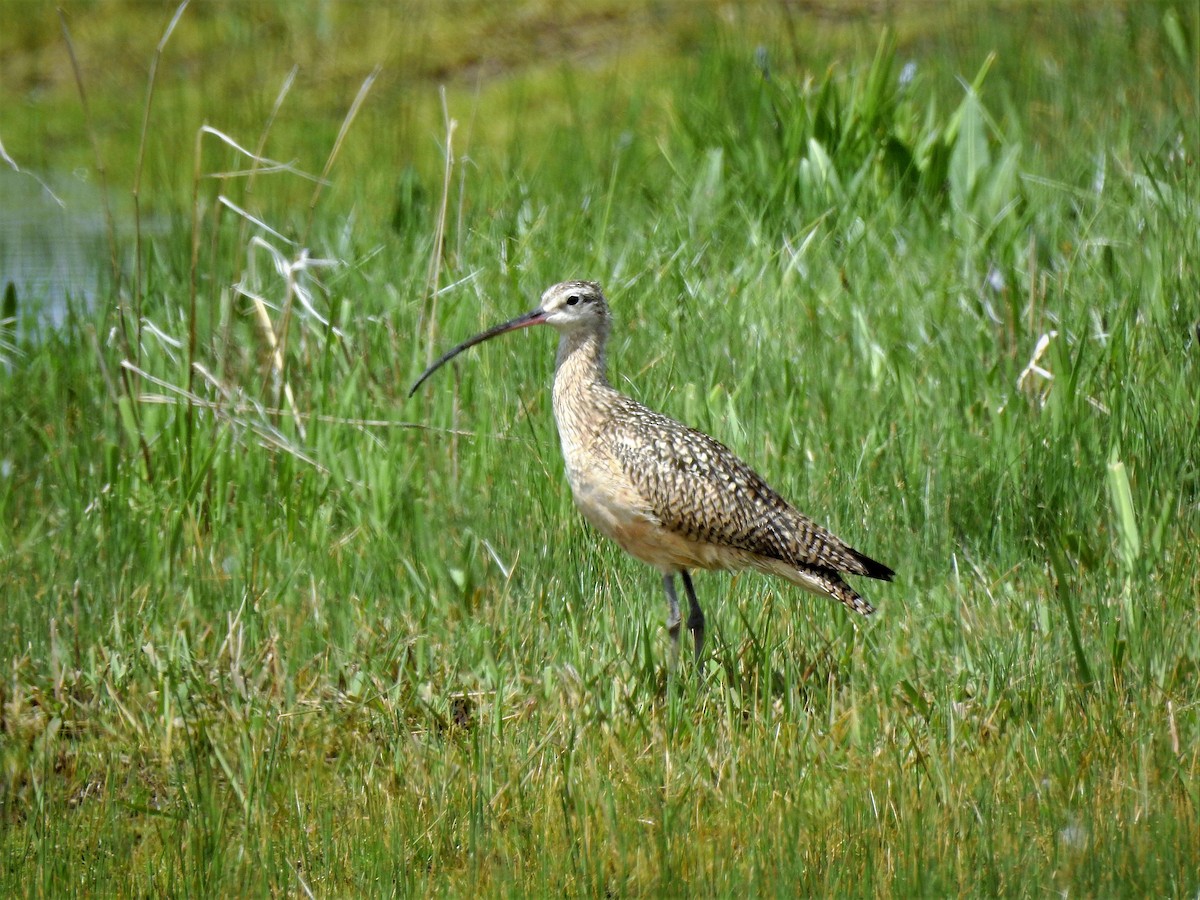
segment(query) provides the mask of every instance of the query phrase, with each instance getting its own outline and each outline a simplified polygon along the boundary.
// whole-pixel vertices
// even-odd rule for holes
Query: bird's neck
[[[616,393],[607,381],[605,348],[606,332],[565,333],[560,337],[553,391],[554,413],[564,445],[572,441],[588,442],[587,436],[607,418],[607,409]]]
[[[599,385],[607,386],[605,345],[607,334],[599,331],[588,331],[561,334],[557,353],[555,381],[578,386]]]

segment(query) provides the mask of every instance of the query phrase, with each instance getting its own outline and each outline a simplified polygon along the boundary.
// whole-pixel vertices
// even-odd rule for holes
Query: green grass
[[[112,121],[141,122],[146,71],[166,15],[103,76],[86,62],[121,31],[68,9],[114,191],[127,192],[140,157],[148,173],[142,201],[158,217],[138,245],[120,228],[120,281],[58,331],[36,325],[36,298],[6,293],[0,390],[6,437],[0,455],[0,891],[2,895],[971,895],[1196,896],[1200,889],[1200,279],[1196,16],[1187,4],[1100,5],[1080,11],[1015,3],[966,6],[840,25],[761,5],[700,25],[666,12],[650,48],[627,36],[450,86],[446,104],[458,121],[444,217],[434,59],[463,72],[453,23],[426,9],[423,68],[382,71],[336,154],[333,140],[394,21],[373,7],[314,4],[311,20],[272,6],[202,5],[186,11],[161,58],[206,60],[206,37],[225,35],[228,63],[188,94],[168,62],[160,69],[146,150]],[[805,510],[899,573],[895,584],[859,584],[881,611],[868,621],[761,576],[697,575],[710,624],[710,682],[670,681],[660,579],[582,524],[564,482],[549,401],[554,338],[535,330],[475,349],[408,400],[405,392],[432,352],[532,306],[546,284],[574,276],[603,280],[617,319],[609,360],[615,385],[727,442]],[[255,148],[290,62],[286,48],[325,48],[286,100],[263,152],[328,178],[309,223],[312,182],[291,174],[194,178],[193,148],[201,121]],[[16,162],[50,175],[91,152],[74,144],[56,158],[30,123],[0,135]],[[220,194],[336,266],[302,266],[290,289],[255,236],[293,262],[300,251],[217,203]],[[59,47],[9,6],[5,66]],[[252,74],[267,85],[265,105],[227,110],[221,83]],[[46,86],[44,128],[88,134],[77,108]],[[606,35],[626,5],[573,9],[580,35]],[[254,168],[207,136],[200,173]],[[508,38],[538,48],[540,5]],[[143,82],[111,95],[132,59]]]

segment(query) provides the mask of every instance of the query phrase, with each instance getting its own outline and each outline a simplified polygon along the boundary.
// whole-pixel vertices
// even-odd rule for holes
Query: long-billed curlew
[[[890,581],[894,570],[860,553],[791,506],[750,467],[715,439],[654,411],[615,390],[607,381],[605,350],[611,322],[608,306],[598,283],[571,280],[547,288],[537,309],[481,333],[446,352],[423,373],[409,392],[410,397],[433,372],[460,352],[506,332],[541,324],[553,326],[560,335],[553,389],[553,410],[561,440],[566,472],[576,503],[586,519],[630,554],[661,571],[669,605],[668,626],[673,646],[673,662],[678,655],[681,618],[674,577],[680,574],[689,599],[688,625],[699,664],[706,623],[689,574],[689,569],[754,569],[777,575],[811,592],[835,599],[863,616],[875,611],[841,576],[845,573]]]

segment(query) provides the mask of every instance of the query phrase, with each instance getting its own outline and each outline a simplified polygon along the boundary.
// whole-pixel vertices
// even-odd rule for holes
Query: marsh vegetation
[[[64,25],[45,4],[4,5],[0,65],[8,105],[0,140],[40,201],[70,178],[88,183],[78,216],[109,216],[91,283],[62,290],[7,278],[0,368],[0,891],[3,895],[974,895],[1195,896],[1200,887],[1200,224],[1197,14],[1189,3],[846,5],[836,16],[813,4],[646,4],[601,0],[577,4],[192,4],[177,19],[159,5],[65,3]],[[723,440],[807,511],[898,569],[869,622],[761,576],[705,576],[710,679],[669,683],[659,578],[587,529],[573,509],[549,409],[552,338],[534,333],[481,347],[411,401],[405,389],[440,349],[529,307],[544,286],[570,277],[603,281],[616,318],[609,368],[620,389]]]

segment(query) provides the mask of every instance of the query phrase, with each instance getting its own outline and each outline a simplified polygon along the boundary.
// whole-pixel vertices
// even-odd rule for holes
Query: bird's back
[[[794,508],[744,461],[715,439],[623,396],[603,437],[604,444],[664,526],[691,540],[723,546],[789,564],[882,578],[885,570]]]

